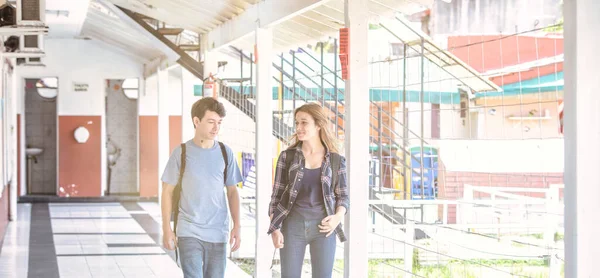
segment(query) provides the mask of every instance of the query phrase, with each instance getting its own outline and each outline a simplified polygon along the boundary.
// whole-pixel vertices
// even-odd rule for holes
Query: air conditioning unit
[[[45,9],[46,5],[45,0],[17,0],[17,15],[16,24],[19,26],[45,26]]]
[[[43,45],[44,47],[44,35],[48,33],[48,28],[45,24],[45,0],[18,0],[14,1],[0,0],[0,38],[4,44],[3,56],[9,58],[36,58],[44,56]]]
[[[3,3],[0,7],[0,27],[8,26],[12,26],[16,25],[17,14],[16,9],[14,6],[9,3]]]
[[[2,39],[4,47],[4,56],[7,57],[25,58],[32,57],[40,57],[44,56],[43,46],[44,42],[42,34],[21,34],[19,35],[2,36]]]
[[[17,58],[16,61],[16,65],[19,66],[44,66],[46,65],[42,63],[42,58],[40,57],[31,57],[27,58]]]

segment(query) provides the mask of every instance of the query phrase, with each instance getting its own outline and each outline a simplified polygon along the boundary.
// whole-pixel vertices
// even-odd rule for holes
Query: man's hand
[[[326,237],[329,237],[335,230],[335,229],[339,224],[341,222],[342,216],[338,215],[339,214],[336,214],[328,216],[322,220],[320,226],[319,224],[320,232],[323,233],[327,233]]]
[[[175,250],[175,249],[177,245],[177,237],[176,237],[174,232],[170,229],[163,231],[163,245],[166,249],[171,250]]]
[[[284,237],[280,230],[278,229],[271,233],[273,244],[276,249],[283,248],[284,246]]]
[[[231,231],[230,238],[231,252],[234,252],[238,250],[240,246],[241,242],[241,230],[239,227],[235,226],[234,227]]]

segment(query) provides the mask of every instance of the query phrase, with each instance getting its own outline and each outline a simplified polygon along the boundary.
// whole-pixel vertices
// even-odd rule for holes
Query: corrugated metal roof
[[[261,1],[259,0],[231,0],[209,1],[187,0],[108,0],[116,5],[124,8],[156,19],[169,24],[174,25],[199,33],[205,33],[211,30],[242,13],[250,6]]]
[[[326,40],[330,37],[337,37],[340,28],[344,28],[344,0],[332,0],[285,21],[273,27],[274,47],[277,51],[283,51]],[[373,0],[368,3],[370,14],[374,19],[393,16],[395,13],[412,14],[423,10],[432,5],[433,0]],[[254,38],[250,36],[238,41],[234,43],[235,48],[251,51],[254,44]]]
[[[262,0],[225,0],[217,1],[175,0],[166,1],[156,0],[107,0],[112,3],[123,8],[157,19],[170,25],[179,27],[202,34],[208,33],[225,22],[238,16]],[[339,29],[344,26],[344,0],[323,0],[323,4],[318,5],[314,8],[274,26],[274,48],[280,50],[288,49],[320,41],[331,36],[336,37]],[[433,0],[370,0],[369,5],[369,11],[373,17],[390,16],[397,12],[411,14],[432,6]],[[253,49],[254,41],[252,35],[234,42],[235,47],[249,51]],[[282,0],[282,5],[286,4]]]
[[[116,16],[98,2],[92,1],[89,8],[86,19],[82,27],[81,36],[97,40],[110,45],[142,61],[146,62],[165,55],[158,49],[153,47],[148,37],[123,22]]]

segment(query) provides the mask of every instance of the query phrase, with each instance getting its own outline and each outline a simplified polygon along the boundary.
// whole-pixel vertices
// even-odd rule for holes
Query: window
[[[404,44],[400,43],[391,43],[392,55],[395,56],[403,56],[404,48]]]
[[[43,98],[48,99],[52,99],[56,98],[58,91],[58,78],[54,77],[49,77],[51,78],[45,78],[39,79],[36,83],[36,87],[39,95]]]
[[[128,78],[130,79],[125,79],[122,86],[124,94],[129,98],[132,99],[137,99],[139,95],[139,79],[135,78]]]

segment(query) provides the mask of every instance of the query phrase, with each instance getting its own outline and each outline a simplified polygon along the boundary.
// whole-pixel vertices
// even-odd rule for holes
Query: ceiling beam
[[[93,40],[92,42],[99,45],[108,51],[120,54],[131,58],[141,63],[146,63],[150,60],[147,58],[142,56],[129,48],[125,46],[119,45],[114,42],[108,42],[103,38],[94,34],[85,35]]]
[[[209,50],[217,50],[253,33],[258,23],[262,27],[271,27],[286,20],[296,16],[321,5],[328,2],[330,0],[301,0],[289,1],[286,5],[282,5],[280,0],[265,0],[250,7],[243,13],[237,17],[222,24],[208,33]]]
[[[87,16],[88,10],[89,10],[90,0],[81,0],[79,1],[75,1],[72,3],[70,3],[70,8],[74,9],[73,18],[75,26],[75,35],[80,35],[84,22]]]

